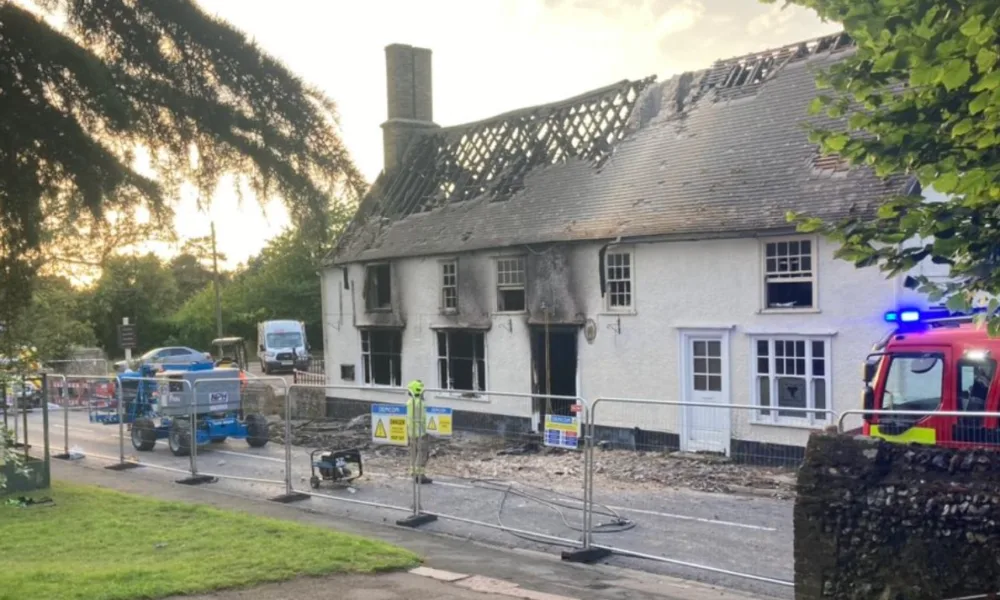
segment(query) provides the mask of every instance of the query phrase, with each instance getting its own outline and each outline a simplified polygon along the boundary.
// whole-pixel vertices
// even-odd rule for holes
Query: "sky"
[[[386,118],[385,46],[399,42],[433,50],[434,119],[441,126],[465,123],[523,107],[561,100],[617,81],[656,75],[660,78],[710,65],[713,61],[812,38],[840,30],[836,24],[822,23],[811,11],[779,3],[766,5],[754,0],[280,0],[198,0],[203,9],[241,29],[303,79],[325,91],[338,105],[343,139],[367,180],[372,182],[382,168],[382,137],[380,125]],[[289,223],[280,204],[263,210],[250,199],[240,206],[230,186],[221,185],[207,214],[199,213],[190,194],[177,204],[177,230],[182,238],[208,235],[210,219],[216,222],[219,250],[227,254],[229,266],[246,260]]]

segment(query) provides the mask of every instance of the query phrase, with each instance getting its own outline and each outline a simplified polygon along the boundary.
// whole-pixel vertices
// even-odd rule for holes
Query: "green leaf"
[[[898,50],[891,50],[882,54],[873,64],[872,68],[873,72],[886,72],[892,70],[895,64],[899,54]]]
[[[954,126],[952,130],[952,137],[958,137],[962,136],[973,130],[974,124],[971,119],[964,119]]]
[[[990,92],[982,92],[973,99],[969,106],[969,110],[972,115],[976,115],[984,111],[990,103]]]
[[[967,37],[973,37],[980,33],[982,27],[983,15],[975,15],[966,21],[960,28],[961,33]]]
[[[877,211],[876,216],[880,219],[891,219],[895,217],[899,214],[897,209],[893,203],[887,203],[880,206]]]
[[[989,338],[995,338],[1000,336],[1000,317],[994,317],[989,319],[987,330]]]
[[[946,304],[947,308],[953,312],[964,312],[968,311],[969,307],[968,299],[965,294],[959,293],[949,297]]]
[[[910,85],[914,87],[922,87],[931,84],[939,78],[940,67],[933,64],[926,64],[913,69],[910,74]]]
[[[810,103],[809,110],[809,114],[816,115],[821,113],[825,107],[827,103],[823,101],[823,97],[817,97]]]
[[[959,180],[958,174],[954,172],[950,172],[940,175],[933,183],[934,189],[943,194],[948,194],[952,192],[957,188]]]
[[[972,71],[968,61],[961,59],[957,59],[948,62],[945,68],[946,69],[940,80],[949,91],[953,91],[966,84],[972,78]]]
[[[976,59],[977,68],[982,73],[990,71],[996,64],[1000,55],[996,52],[987,48],[981,48],[978,53]]]
[[[1000,70],[993,71],[981,78],[977,83],[972,86],[971,91],[974,92],[980,92],[988,90],[993,90],[1000,86]]]
[[[826,147],[833,152],[840,152],[846,147],[849,141],[849,137],[844,134],[835,134],[827,138],[825,142]]]

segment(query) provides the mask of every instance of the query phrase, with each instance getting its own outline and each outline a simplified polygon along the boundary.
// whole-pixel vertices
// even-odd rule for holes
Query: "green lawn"
[[[51,493],[54,505],[20,508],[7,505],[0,496],[0,600],[121,599],[155,598],[176,594],[186,594],[284,580],[297,576],[337,573],[369,573],[411,567],[419,562],[415,555],[391,545],[318,528],[195,505],[158,501],[97,488],[56,483]]]

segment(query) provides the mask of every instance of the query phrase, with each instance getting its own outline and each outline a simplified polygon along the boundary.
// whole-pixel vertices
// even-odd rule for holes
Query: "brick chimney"
[[[386,47],[388,119],[382,124],[384,145],[384,171],[389,172],[400,167],[408,145],[420,130],[438,127],[433,121],[432,100],[432,75],[431,50],[400,44],[393,44]]]

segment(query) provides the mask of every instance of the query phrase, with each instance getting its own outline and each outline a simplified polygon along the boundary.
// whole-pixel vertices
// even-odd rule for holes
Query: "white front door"
[[[728,337],[723,333],[683,333],[684,379],[684,398],[688,403],[729,405],[729,372]],[[682,445],[682,450],[694,452],[714,452],[728,455],[730,448],[730,409],[701,406],[684,406]]]

